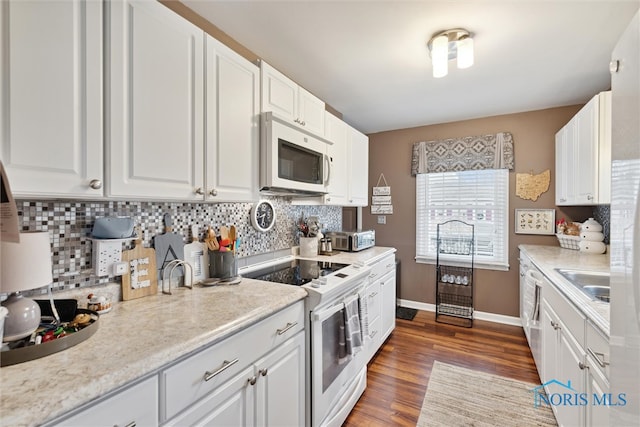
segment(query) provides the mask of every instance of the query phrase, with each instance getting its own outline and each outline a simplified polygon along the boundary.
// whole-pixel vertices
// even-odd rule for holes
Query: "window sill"
[[[503,264],[480,262],[476,260],[474,263],[474,268],[481,269],[500,271],[509,271],[510,268],[508,264]],[[436,265],[436,259],[432,257],[417,256],[415,257],[416,263]],[[462,262],[458,261],[448,260],[441,260],[441,264],[452,266],[468,267],[469,263]]]

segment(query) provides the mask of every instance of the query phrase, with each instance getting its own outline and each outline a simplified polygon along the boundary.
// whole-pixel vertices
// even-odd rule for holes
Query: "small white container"
[[[584,240],[595,242],[602,242],[604,239],[604,235],[602,232],[590,231],[582,231],[580,235],[581,239]]]
[[[579,243],[579,247],[581,252],[597,254],[602,254],[606,252],[606,245],[602,242],[597,242],[584,240]]]
[[[581,227],[581,231],[597,232],[601,232],[604,228],[598,222],[593,219],[595,218],[589,218],[588,220],[583,223]]]

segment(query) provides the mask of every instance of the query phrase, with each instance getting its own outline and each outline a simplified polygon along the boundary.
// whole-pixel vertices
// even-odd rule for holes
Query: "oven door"
[[[344,340],[344,305],[341,300],[326,308],[311,312],[311,359],[312,426],[319,426],[331,411],[335,411],[337,405],[345,401],[345,393],[364,365],[364,351],[360,351],[354,355],[345,355],[343,350]]]

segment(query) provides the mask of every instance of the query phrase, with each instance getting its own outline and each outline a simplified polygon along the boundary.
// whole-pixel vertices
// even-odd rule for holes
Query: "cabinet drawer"
[[[395,269],[395,256],[396,255],[392,254],[387,256],[381,260],[372,265],[372,269],[369,277],[370,281],[378,280],[387,273]]]
[[[130,425],[149,426],[158,426],[158,377],[154,376],[105,399],[54,425],[73,426],[126,426]]]
[[[603,335],[594,325],[587,321],[586,338],[586,351],[596,363],[596,368],[603,372],[608,381],[609,378],[610,347],[608,338]]]
[[[577,310],[573,304],[569,301],[545,278],[544,280],[542,294],[544,299],[546,299],[553,308],[562,322],[568,329],[571,334],[580,346],[585,347],[585,317]]]
[[[164,409],[163,420],[170,419],[188,406],[225,383],[271,349],[281,344],[298,332],[304,329],[304,303],[301,301],[248,328],[181,361],[161,373],[162,386],[161,391],[161,398]]]
[[[370,322],[375,319],[379,317],[380,313],[381,295],[380,281],[376,281],[368,286],[367,287],[365,293],[367,308],[368,318]]]

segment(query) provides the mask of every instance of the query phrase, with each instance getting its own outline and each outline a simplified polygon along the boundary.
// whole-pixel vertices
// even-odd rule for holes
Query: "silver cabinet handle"
[[[370,337],[371,338],[373,339],[377,334],[378,332],[379,331],[375,330],[371,332]]]
[[[291,322],[293,323],[288,322],[285,327],[281,329],[277,329],[277,335],[282,335],[288,331],[290,329],[297,325],[297,322]]]
[[[377,274],[371,274],[367,277],[369,277],[369,279],[373,279],[373,278],[377,277]]]
[[[204,381],[208,381],[210,380],[230,367],[238,362],[240,360],[237,358],[233,359],[235,360],[229,361],[225,360],[224,359],[223,364],[220,368],[213,372],[208,372],[210,371],[205,372],[204,377]]]
[[[259,374],[263,376],[266,376],[268,373],[268,368],[264,368],[264,369],[259,370]]]
[[[373,292],[368,296],[371,298],[375,297],[378,293],[377,292]]]
[[[254,377],[248,378],[247,382],[251,385],[255,385],[257,381],[257,377],[256,376],[252,376]]]
[[[593,196],[589,195],[588,197],[587,195],[587,200],[593,200]]]
[[[301,123],[303,126],[306,126],[306,121],[303,120]]]
[[[583,363],[584,362],[579,362],[578,365],[581,370],[589,369],[589,366]]]
[[[97,190],[102,188],[102,181],[98,179],[94,179],[90,181],[89,186],[92,190],[93,189]]]
[[[561,197],[560,202],[566,202],[566,199],[562,198]]]
[[[555,330],[561,329],[560,328],[560,327],[558,323],[554,321],[550,321],[551,325],[554,329]]]
[[[217,190],[215,189],[213,189],[209,191],[209,194],[214,197],[218,195]]]
[[[136,427],[136,425],[137,425],[135,421],[133,421],[129,423],[125,426],[123,427]],[[118,426],[113,426],[116,427]]]
[[[194,192],[195,194],[200,195],[204,195],[204,190],[200,187],[199,187],[194,190]]]
[[[388,269],[389,269],[395,265],[392,263],[391,264],[387,264],[386,267]]]
[[[609,66],[609,70],[611,74],[617,73],[619,69],[619,60],[611,60]]]
[[[592,350],[591,348],[587,347],[587,349],[588,353],[593,357],[600,366],[600,367],[605,368],[608,364],[609,366],[609,362],[606,362],[604,353],[598,353]]]

